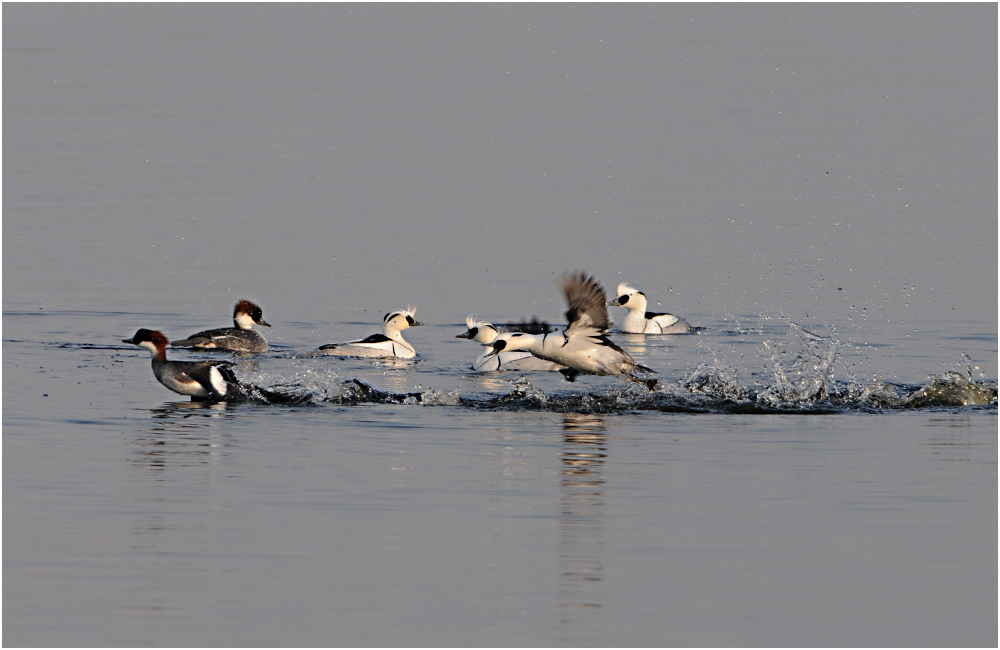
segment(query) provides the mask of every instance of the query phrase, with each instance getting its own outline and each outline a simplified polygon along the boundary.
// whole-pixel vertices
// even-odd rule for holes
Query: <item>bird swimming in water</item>
[[[250,402],[270,404],[301,405],[311,401],[311,395],[272,390],[239,381],[235,375],[228,361],[219,360],[186,362],[180,361],[168,361],[166,357],[167,337],[158,331],[141,328],[132,338],[121,341],[147,349],[151,354],[154,377],[163,385],[174,392],[191,397],[192,401],[207,402]]]
[[[201,331],[185,339],[170,342],[171,347],[201,349],[208,349],[251,352],[263,352],[268,350],[268,343],[261,333],[252,328],[254,324],[271,327],[263,318],[261,308],[249,300],[240,300],[235,305],[233,315],[234,327]]]
[[[324,355],[348,357],[384,358],[389,357],[408,359],[416,356],[415,348],[409,343],[403,339],[401,332],[408,328],[423,325],[414,320],[415,308],[407,306],[407,309],[390,312],[384,316],[382,334],[373,334],[362,340],[350,342],[329,344],[321,346],[309,356],[319,356]]]
[[[686,321],[675,315],[664,313],[646,312],[647,300],[645,294],[625,283],[620,283],[618,287],[618,297],[607,305],[625,307],[630,311],[621,325],[620,330],[627,333],[644,334],[669,334],[686,333],[691,331],[691,327]]]
[[[160,332],[143,328],[138,330],[132,339],[125,339],[122,343],[130,343],[149,350],[152,357],[152,367],[154,375],[159,382],[174,392],[191,397],[193,401],[220,401],[245,398],[243,390],[227,361],[202,361],[190,362],[168,361],[166,355],[167,337]]]

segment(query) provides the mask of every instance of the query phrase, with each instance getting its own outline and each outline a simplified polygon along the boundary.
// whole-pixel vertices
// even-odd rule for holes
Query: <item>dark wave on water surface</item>
[[[837,382],[812,395],[802,396],[782,394],[773,386],[762,389],[745,387],[734,383],[727,373],[704,366],[682,382],[651,391],[637,384],[619,391],[613,390],[606,393],[546,394],[522,376],[511,382],[512,390],[500,396],[463,396],[458,393],[433,390],[409,393],[392,393],[358,379],[346,379],[335,385],[309,388],[291,384],[270,387],[271,395],[278,394],[285,397],[273,401],[264,396],[257,400],[262,403],[323,404],[354,406],[369,404],[391,404],[459,407],[488,411],[530,410],[563,413],[604,414],[639,412],[749,414],[800,414],[875,413],[918,409],[967,408],[996,410],[998,390],[997,381],[978,380],[955,373],[931,377],[927,383],[918,386],[877,381],[865,386],[855,383]]]

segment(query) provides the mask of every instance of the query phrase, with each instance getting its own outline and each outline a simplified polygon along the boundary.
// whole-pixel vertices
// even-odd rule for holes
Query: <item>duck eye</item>
[[[472,327],[474,328],[470,328],[469,333],[470,337],[473,338],[478,335],[478,327]]]
[[[407,323],[412,326],[414,322],[413,318],[411,316],[407,315],[406,318]]]
[[[623,305],[627,303],[629,299],[629,295],[623,295],[618,298],[618,302]]]
[[[506,341],[502,340],[497,340],[493,345],[494,350],[499,351],[504,349],[506,345]]]

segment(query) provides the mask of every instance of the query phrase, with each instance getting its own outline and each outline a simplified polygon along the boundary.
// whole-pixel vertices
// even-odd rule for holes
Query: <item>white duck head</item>
[[[399,310],[390,312],[385,315],[383,321],[383,334],[387,336],[400,332],[411,327],[424,325],[414,320],[416,308],[408,306],[403,310]]]
[[[645,311],[647,304],[647,300],[645,294],[626,283],[619,283],[617,290],[618,297],[613,301],[607,303],[611,306],[621,306],[633,311]]]
[[[478,321],[475,316],[471,315],[466,317],[467,332],[456,336],[456,338],[463,338],[473,340],[482,344],[490,344],[499,334],[498,329],[490,323],[483,321]]]

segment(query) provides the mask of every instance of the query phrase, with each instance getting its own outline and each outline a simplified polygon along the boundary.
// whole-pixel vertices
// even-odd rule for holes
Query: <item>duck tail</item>
[[[658,383],[658,379],[654,378],[642,377],[636,376],[635,371],[651,374],[655,374],[655,371],[639,364],[633,363],[627,372],[623,373],[626,377],[635,382],[645,385],[647,389],[654,390]]]

